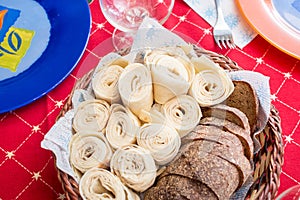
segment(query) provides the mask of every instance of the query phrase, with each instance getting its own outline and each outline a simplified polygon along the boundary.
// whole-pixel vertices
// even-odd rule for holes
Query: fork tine
[[[230,39],[230,43],[232,47],[232,49],[236,48],[236,46],[233,40],[234,39]]]
[[[225,43],[226,40],[225,37],[222,37],[221,42],[222,40],[222,45],[223,45],[225,49],[227,49],[227,45]]]
[[[226,39],[227,45],[228,45],[230,49],[234,49],[235,47],[232,41],[233,40],[228,39],[227,41]]]
[[[229,40],[231,41],[231,46],[232,44],[233,48],[236,48],[236,46],[233,40],[234,39]]]
[[[236,47],[234,42],[232,34],[231,36],[230,34],[229,39],[230,43],[233,49],[234,48]]]
[[[230,41],[230,43],[232,47],[232,49],[235,49],[236,47],[235,43],[232,41]]]
[[[229,39],[224,40],[226,41],[226,45],[231,49],[232,49],[232,47],[231,43]]]
[[[215,38],[215,41],[219,48],[222,49],[222,47],[220,43],[220,38],[216,37],[218,38]]]
[[[234,42],[232,42],[233,49],[234,48],[236,48],[236,46]]]

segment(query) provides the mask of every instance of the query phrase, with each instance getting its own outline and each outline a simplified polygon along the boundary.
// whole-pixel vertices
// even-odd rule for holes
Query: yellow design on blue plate
[[[18,10],[6,7],[0,5],[0,42],[2,42],[5,37],[7,32],[8,32],[10,27],[16,22],[20,15],[20,11]]]
[[[9,69],[13,72],[15,72],[21,60],[24,56],[29,48],[33,37],[35,32],[30,30],[21,29],[21,28],[10,27],[10,28],[5,37],[3,42],[0,43],[0,67]]]

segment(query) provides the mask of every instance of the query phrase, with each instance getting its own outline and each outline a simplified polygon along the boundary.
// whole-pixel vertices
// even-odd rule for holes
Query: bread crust
[[[172,175],[167,175],[163,177],[158,181],[156,186],[151,188],[145,193],[144,200],[168,200],[172,199],[177,200],[216,200],[218,199],[211,189],[210,189],[204,184],[198,181],[195,181],[189,178],[183,176],[170,174]]]
[[[250,160],[252,160],[253,156],[254,146],[253,141],[250,135],[241,127],[229,121],[224,119],[220,119],[215,117],[207,117],[201,119],[200,124],[205,125],[209,125],[218,127],[225,131],[229,132],[238,137],[242,144],[244,148],[244,153],[246,157]]]
[[[236,108],[223,104],[217,104],[219,105],[214,105],[216,106],[202,108],[202,110],[203,118],[208,117],[215,117],[220,119],[224,119],[236,124],[244,129],[250,136],[250,127],[248,119],[246,115],[240,110]]]
[[[248,82],[244,81],[233,81],[234,87],[235,85],[233,93],[222,103],[227,105],[238,109],[242,111],[247,117],[249,122],[250,128],[251,133],[254,133],[257,126],[258,115],[259,111],[259,102],[255,89]]]
[[[239,172],[235,165],[220,157],[212,154],[201,151],[202,147],[198,144],[198,140],[190,143],[183,145],[182,150],[179,157],[170,164],[159,178],[160,179],[165,176],[170,175],[177,175],[184,176],[193,180],[198,181],[206,185],[212,190],[219,199],[228,199],[237,188],[239,184]]]

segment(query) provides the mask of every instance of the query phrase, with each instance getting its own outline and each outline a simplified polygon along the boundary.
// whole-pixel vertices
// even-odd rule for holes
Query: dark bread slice
[[[201,108],[202,110],[203,117],[215,117],[221,119],[225,119],[231,122],[236,124],[244,129],[245,129],[246,132],[250,134],[250,127],[248,119],[246,115],[240,110],[236,108],[232,107],[223,104],[219,104],[211,107],[205,107]]]
[[[233,93],[222,103],[227,105],[238,109],[245,113],[249,121],[251,133],[254,133],[255,129],[256,129],[258,117],[259,107],[259,103],[255,89],[247,82],[243,81],[233,81],[234,87],[235,85]]]
[[[208,126],[200,125],[191,133],[183,138],[183,144],[187,143],[187,140],[191,141],[192,140],[198,142],[200,153],[207,153],[215,155],[226,160],[232,164],[236,166],[239,172],[240,176],[239,187],[243,184],[251,173],[252,171],[251,163],[244,154],[244,149],[241,142],[235,135],[231,133],[214,126]]]
[[[218,199],[216,195],[207,186],[202,183],[198,181],[195,181],[189,178],[177,175],[167,175],[158,180],[157,185],[147,190],[144,196],[144,200],[168,200],[172,199],[177,200],[216,200]]]
[[[219,199],[228,199],[237,188],[239,184],[239,173],[237,169],[234,165],[227,161],[217,156],[210,154],[202,152],[199,148],[201,148],[198,143],[200,141],[193,141],[193,142],[185,144],[179,156],[167,166],[165,171],[160,175],[159,179],[165,176],[170,175],[178,175],[186,177],[196,181],[203,183],[213,191]]]
[[[242,144],[244,148],[244,153],[246,157],[250,160],[252,160],[253,156],[254,146],[253,141],[249,134],[243,129],[239,126],[229,121],[224,119],[220,119],[215,117],[207,117],[201,119],[200,124],[205,125],[210,125],[218,127],[223,129],[223,130],[231,133],[238,137]]]
[[[176,200],[188,200],[185,198],[181,197],[179,193],[174,190],[174,188],[171,188],[166,185],[160,185],[162,186],[153,187],[153,186],[147,190],[144,194],[144,197],[141,199],[148,200],[167,200],[171,199]]]
[[[232,151],[231,149],[224,145],[219,144],[214,142],[203,139],[204,140],[197,140],[198,145],[202,146],[202,148],[200,148],[201,153],[206,153],[217,156],[229,162],[234,165],[237,169],[239,173],[239,183],[238,187],[242,186],[252,172],[250,161],[242,154],[241,153]],[[206,146],[212,146],[215,147],[211,150],[207,150]]]
[[[244,153],[244,148],[242,144],[238,138],[233,134],[229,132],[221,130],[220,128],[214,126],[198,125],[193,131],[183,138],[182,139],[182,144],[184,144],[201,139],[203,139],[217,143],[227,146],[230,150],[234,152],[238,152],[242,154]],[[213,147],[213,146],[206,146],[205,148],[210,151]]]

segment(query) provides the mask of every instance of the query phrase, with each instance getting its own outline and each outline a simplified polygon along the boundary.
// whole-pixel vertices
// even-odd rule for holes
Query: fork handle
[[[216,8],[217,12],[217,19],[216,24],[219,20],[219,22],[223,21],[221,22],[225,22],[222,9],[222,5],[221,0],[215,0],[216,7],[217,9]]]

